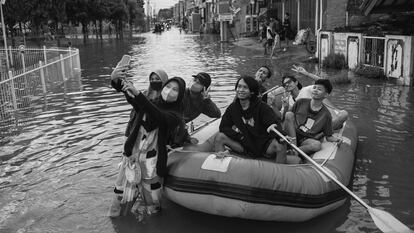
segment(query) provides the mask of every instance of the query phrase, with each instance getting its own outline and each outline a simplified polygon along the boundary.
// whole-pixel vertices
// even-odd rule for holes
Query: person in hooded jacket
[[[117,186],[122,183],[123,190],[113,189],[117,196],[111,207],[109,215],[112,217],[119,215],[121,210],[119,203],[126,203],[128,206],[133,203],[131,210],[141,222],[145,216],[158,212],[161,208],[160,200],[161,194],[162,179],[166,174],[167,152],[167,145],[171,131],[177,127],[181,121],[182,111],[182,104],[185,88],[185,82],[182,78],[174,77],[166,81],[161,90],[161,97],[154,102],[150,101],[145,95],[134,87],[132,83],[127,81],[122,78],[122,69],[116,69],[111,76],[111,85],[116,90],[124,93],[126,99],[133,107],[137,115],[129,131],[124,147],[123,158],[120,166],[120,170],[116,182]],[[125,212],[129,209],[125,207]]]
[[[258,97],[259,91],[259,83],[253,77],[247,76],[242,76],[237,82],[235,87],[236,91],[236,98],[234,102],[230,104],[223,115],[219,128],[219,132],[215,138],[215,151],[220,153],[225,152],[227,146],[237,153],[241,153],[254,158],[264,156],[268,158],[275,159],[277,163],[286,163],[286,146],[277,140],[275,135],[268,132],[270,129],[275,127],[282,131],[280,123],[276,120],[277,118],[272,108],[269,106]]]

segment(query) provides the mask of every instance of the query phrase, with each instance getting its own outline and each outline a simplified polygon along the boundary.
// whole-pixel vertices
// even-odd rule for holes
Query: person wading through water
[[[135,214],[138,220],[143,220],[146,215],[150,215],[156,213],[161,210],[161,204],[160,200],[161,196],[162,179],[166,174],[167,152],[167,143],[172,130],[176,128],[182,120],[182,104],[185,88],[185,83],[183,79],[176,77],[167,80],[162,87],[160,96],[156,102],[152,102],[141,92],[135,88],[131,82],[126,81],[123,77],[124,70],[120,69],[115,69],[111,76],[111,85],[116,90],[124,93],[126,99],[133,107],[137,116],[124,145],[124,150],[119,172],[115,184],[115,197],[111,206],[109,216],[113,217],[121,215],[121,204],[126,204],[124,216],[132,204],[130,211]],[[116,188],[121,186],[123,190]]]

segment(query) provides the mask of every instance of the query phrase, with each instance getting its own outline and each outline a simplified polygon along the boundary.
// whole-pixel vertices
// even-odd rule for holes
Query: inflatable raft
[[[164,190],[167,197],[174,202],[190,209],[216,215],[257,220],[299,222],[308,220],[333,210],[343,205],[347,197],[347,193],[327,177],[320,172],[312,164],[277,164],[271,161],[244,158],[234,155],[221,159],[216,158],[214,152],[199,152],[192,147],[191,151],[180,149],[170,153],[168,160],[168,175],[165,180]],[[344,138],[343,142],[338,148],[336,144],[324,141],[322,145],[322,150],[312,155],[313,159],[320,164],[330,173],[345,185],[349,185],[351,181],[357,140],[357,134],[355,126],[348,120],[341,129],[336,130],[335,134]],[[206,141],[211,141],[218,128],[220,120],[216,120],[192,135],[202,143]],[[335,114],[334,108],[330,111]]]

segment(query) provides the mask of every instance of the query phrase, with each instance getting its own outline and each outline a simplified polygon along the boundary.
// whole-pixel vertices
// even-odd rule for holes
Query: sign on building
[[[229,0],[219,0],[218,5],[218,13],[221,14],[226,14],[230,13],[230,9]]]
[[[219,21],[232,21],[233,19],[233,15],[231,14],[220,14],[219,17]]]

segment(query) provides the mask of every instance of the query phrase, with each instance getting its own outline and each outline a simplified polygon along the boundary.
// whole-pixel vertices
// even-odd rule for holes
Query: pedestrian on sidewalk
[[[289,45],[289,38],[291,34],[291,25],[289,12],[288,14],[286,11],[285,16],[285,17],[282,25],[284,34],[284,38],[286,42],[286,46],[283,51],[286,51],[286,49]]]
[[[204,35],[205,26],[203,22],[201,25],[200,23],[199,31],[201,37],[203,33]]]
[[[279,47],[279,51],[281,48],[281,43],[279,34],[276,31],[275,33],[274,40],[271,53],[270,58],[272,58],[275,52],[277,47]],[[275,55],[277,55],[276,53]]]
[[[261,24],[259,38],[260,43],[261,43],[266,40],[267,29],[266,24],[267,23],[263,22]]]
[[[266,42],[264,46],[264,55],[267,55],[267,47],[272,48],[274,40],[274,36],[275,36],[270,27],[269,28],[269,24],[267,24],[266,27],[267,27],[266,32]]]

